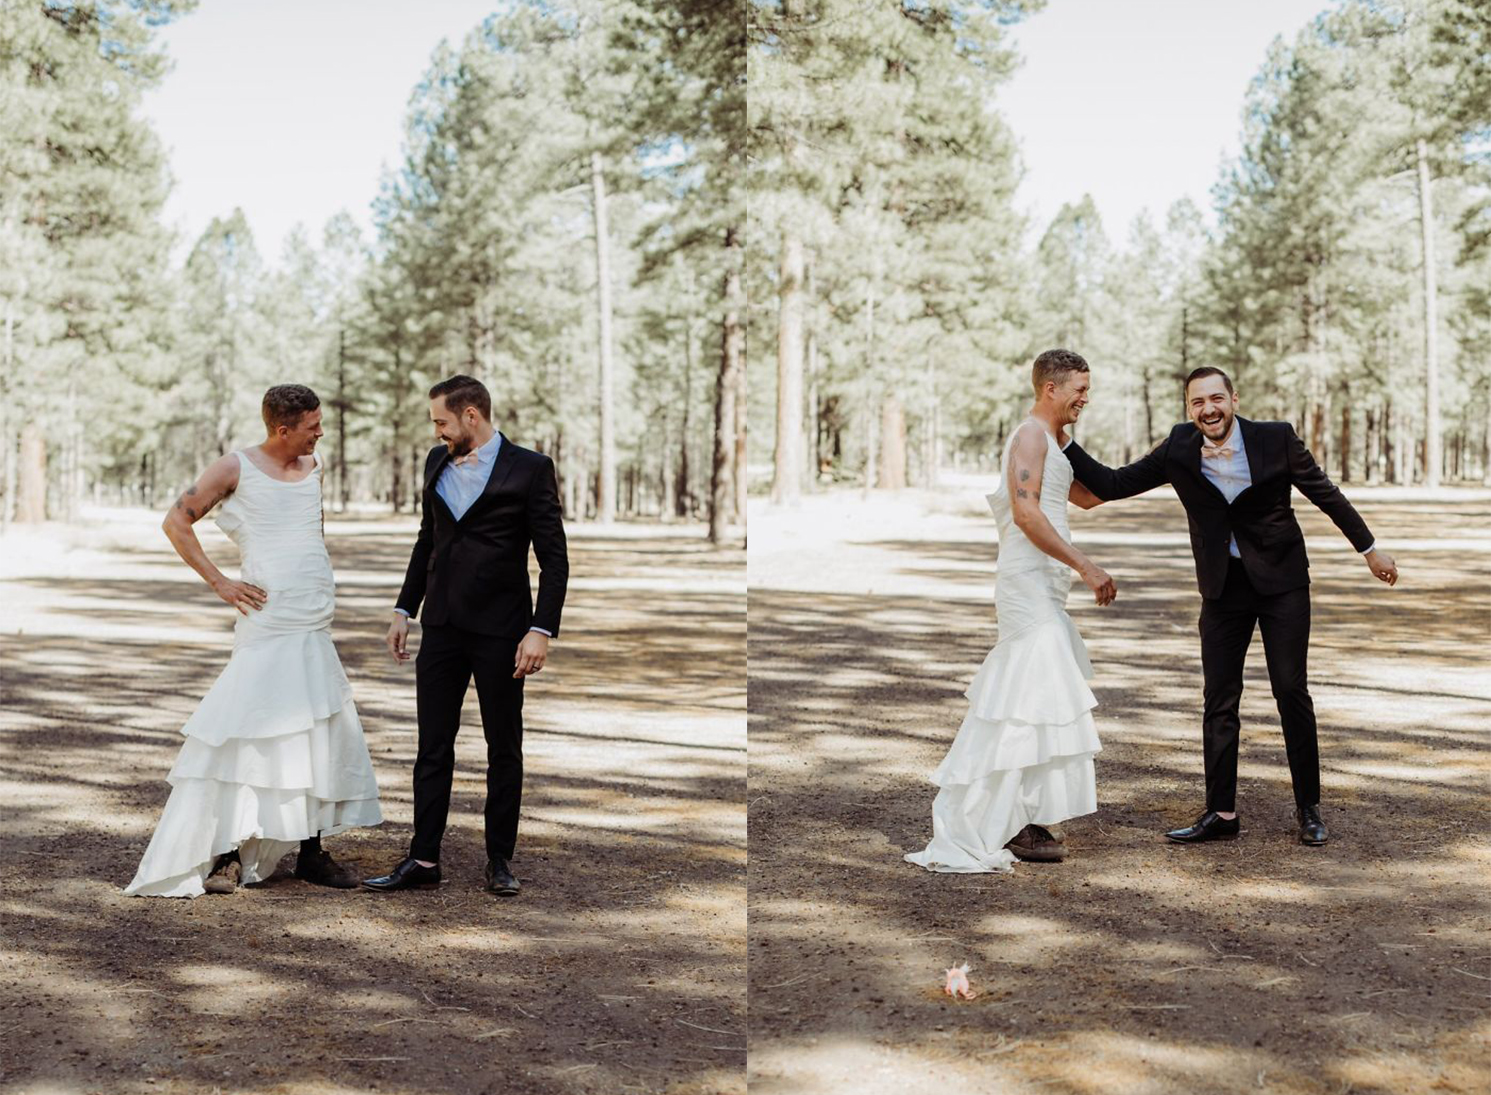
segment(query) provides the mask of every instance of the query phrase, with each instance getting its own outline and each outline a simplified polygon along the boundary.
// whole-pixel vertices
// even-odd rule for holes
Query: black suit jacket
[[[1375,542],[1364,521],[1313,458],[1288,422],[1251,422],[1240,416],[1236,417],[1253,482],[1230,505],[1222,492],[1201,473],[1202,434],[1193,423],[1178,424],[1153,451],[1132,464],[1114,470],[1099,463],[1073,442],[1065,450],[1077,480],[1104,501],[1129,497],[1169,482],[1186,509],[1200,592],[1204,598],[1220,597],[1227,574],[1230,538],[1235,534],[1243,565],[1255,590],[1269,596],[1309,584],[1304,537],[1290,503],[1292,486],[1330,517],[1359,553]]]
[[[534,625],[557,636],[568,577],[567,549],[554,465],[550,457],[518,446],[503,436],[487,485],[459,522],[434,487],[450,456],[445,445],[436,446],[427,457],[422,499],[423,519],[396,606],[415,616],[423,605],[422,623],[433,625],[451,625],[486,635],[521,637]],[[528,567],[530,543],[541,568],[537,604],[533,602]]]

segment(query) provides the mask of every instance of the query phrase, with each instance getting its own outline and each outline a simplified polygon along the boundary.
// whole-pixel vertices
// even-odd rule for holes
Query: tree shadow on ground
[[[16,582],[36,627],[5,645],[3,896],[8,974],[0,994],[0,1025],[11,1044],[34,1047],[0,1064],[0,1090],[480,1093],[714,1092],[744,1090],[745,618],[741,550],[702,551],[691,538],[653,534],[642,544],[590,538],[571,534],[572,591],[549,667],[526,687],[524,813],[514,868],[525,888],[506,901],[482,892],[483,748],[474,692],[467,699],[439,891],[396,895],[319,889],[282,875],[229,896],[170,902],[122,897],[163,804],[181,726],[229,657],[232,614],[197,582],[129,576],[161,555],[152,547],[118,552],[119,573]],[[413,534],[350,525],[329,542],[341,583],[334,637],[351,681],[379,781],[384,825],[327,837],[327,848],[366,875],[383,872],[404,856],[413,827],[409,775],[415,751],[413,671],[390,660],[381,640]]]
[[[1202,804],[1195,580],[1186,547],[1138,543],[1092,551],[1120,580],[1119,604],[1099,611],[1078,582],[1071,603],[1096,665],[1099,811],[1065,826],[1072,857],[1061,865],[1019,864],[1012,875],[932,875],[900,859],[927,842],[934,789],[927,781],[967,710],[962,690],[998,636],[991,595],[985,600],[750,591],[750,938],[751,1090],[767,1092],[974,1090],[1098,1093],[1485,1091],[1485,1013],[1485,793],[1491,766],[1491,696],[1481,678],[1488,622],[1470,578],[1481,560],[1453,548],[1399,555],[1406,579],[1393,591],[1376,585],[1352,553],[1316,550],[1311,681],[1320,724],[1324,811],[1334,836],[1324,849],[1296,843],[1286,760],[1257,639],[1247,672],[1239,798],[1245,832],[1238,842],[1189,848],[1165,844],[1160,833],[1192,819]],[[886,571],[931,561],[972,562],[965,541],[881,543]],[[1087,523],[1108,532],[1155,530],[1175,510],[1158,500]],[[942,969],[968,959],[980,998],[955,1004],[938,991]],[[1369,517],[1375,529],[1413,523],[1390,508]],[[1336,532],[1303,514],[1313,547]],[[1461,528],[1458,510],[1440,524]]]

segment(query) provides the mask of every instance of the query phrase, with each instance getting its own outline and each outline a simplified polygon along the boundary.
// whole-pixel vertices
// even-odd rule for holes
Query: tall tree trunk
[[[864,485],[867,491],[877,485],[879,452],[878,447],[879,408],[875,380],[875,283],[873,277],[867,281],[865,301],[865,352],[864,379],[865,397],[862,402],[863,414],[867,428],[866,461]]]
[[[733,462],[734,506],[735,521],[744,533],[747,521],[748,488],[747,459],[748,419],[747,371],[744,364],[744,326],[740,330],[740,344],[739,355],[741,363],[735,371],[735,384],[736,388],[734,430],[735,453]]]
[[[349,498],[346,414],[348,407],[346,376],[345,327],[339,327],[338,356],[338,391],[336,405],[338,438],[337,447],[338,512],[347,512]]]
[[[906,425],[904,408],[898,397],[888,394],[882,401],[882,429],[883,445],[878,486],[884,489],[897,490],[905,488],[907,481]]]
[[[935,356],[929,356],[927,368],[929,403],[925,432],[926,442],[922,480],[927,489],[935,488],[938,484],[942,452],[941,417],[941,405]]]
[[[3,501],[0,505],[0,531],[7,529],[15,518],[16,508],[17,473],[16,448],[18,439],[14,431],[17,418],[15,397],[10,388],[10,379],[16,375],[14,353],[14,301],[7,296],[3,327],[3,342],[0,346],[0,444],[3,448],[3,477],[0,481],[0,487],[3,491]]]
[[[1153,406],[1150,388],[1150,373],[1146,367],[1141,376],[1141,389],[1145,422],[1145,452],[1149,451],[1155,443]],[[1183,348],[1182,358],[1183,364],[1185,360],[1185,353]]]
[[[817,333],[815,315],[808,319],[805,330],[807,379],[808,391],[805,406],[809,424],[812,431],[806,454],[807,481],[810,491],[817,486],[819,471],[819,449],[820,441],[817,420],[817,411],[819,399],[819,379]],[[810,308],[816,299],[815,293],[813,264],[809,262],[806,269],[806,286]]]
[[[709,506],[709,541],[718,544],[723,539],[732,501],[731,467],[734,450],[738,374],[742,369],[744,335],[741,316],[741,288],[739,268],[739,233],[732,227],[725,232],[726,268],[722,292],[723,310],[721,329],[720,363],[715,393],[713,451],[711,466]],[[744,478],[744,466],[735,468],[735,477]]]
[[[1437,282],[1434,251],[1431,183],[1426,142],[1420,138],[1416,143],[1418,191],[1422,234],[1424,332],[1426,386],[1425,453],[1425,481],[1429,488],[1439,487],[1442,461],[1439,381],[1437,357]]]
[[[1491,485],[1491,393],[1488,393],[1483,433],[1482,460],[1482,479],[1484,485]]]
[[[45,439],[40,426],[29,421],[20,430],[20,463],[16,521],[20,523],[39,523],[45,521],[47,516],[47,453]]]
[[[779,287],[777,424],[772,499],[779,504],[796,502],[800,496],[803,458],[803,298],[804,254],[802,241],[791,227],[782,236]]]
[[[693,320],[686,318],[684,325],[684,363],[682,419],[680,427],[677,476],[674,492],[675,501],[674,516],[681,518],[690,517],[694,511],[690,481],[690,438],[692,391],[692,374],[694,370]]]
[[[614,413],[614,380],[612,350],[612,309],[607,219],[607,203],[602,156],[597,150],[591,154],[591,164],[599,320],[600,408],[600,477],[598,505],[598,521],[611,524],[615,517],[617,496]]]
[[[59,480],[61,499],[61,517],[68,522],[78,521],[83,490],[82,431],[76,376],[75,370],[69,370],[66,394],[67,423],[61,448],[61,473]]]
[[[1340,454],[1341,482],[1350,482],[1351,428],[1352,405],[1349,396],[1349,388],[1343,388],[1342,398],[1340,438],[1339,442]]]

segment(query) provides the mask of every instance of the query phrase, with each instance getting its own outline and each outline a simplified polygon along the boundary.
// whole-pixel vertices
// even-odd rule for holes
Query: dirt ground
[[[515,869],[524,892],[507,901],[482,892],[482,744],[474,694],[468,698],[440,891],[392,895],[319,889],[286,877],[230,896],[171,901],[123,898],[164,801],[181,725],[228,658],[232,615],[172,553],[151,513],[99,510],[83,528],[47,528],[0,539],[0,641],[3,645],[3,852],[0,856],[0,1093],[77,1093],[485,1093],[489,1095],[743,1092],[745,1088],[745,602],[743,549],[710,550],[697,528],[571,529],[571,580],[563,633],[525,697],[526,790]],[[396,667],[380,643],[414,535],[412,518],[330,520],[327,536],[340,587],[334,637],[351,679],[381,788],[385,824],[328,838],[326,848],[369,875],[396,864],[410,840],[414,713],[413,666]],[[212,528],[203,537],[213,557],[237,562],[232,546]]]
[[[868,499],[856,491],[812,497],[790,512],[764,505],[752,512],[749,570],[749,1078],[759,1095],[974,1093],[1146,1095],[1483,1093],[1491,1089],[1491,904],[1487,901],[1491,715],[1486,581],[1491,554],[1491,491],[1424,494],[1346,488],[1403,574],[1396,589],[1381,586],[1322,514],[1298,499],[1313,564],[1312,691],[1319,719],[1328,846],[1310,849],[1296,843],[1286,760],[1257,639],[1248,666],[1240,776],[1241,840],[1193,847],[1167,845],[1160,833],[1193,820],[1203,804],[1196,590],[1183,513],[1169,492],[1074,515],[1074,537],[1118,580],[1117,604],[1098,610],[1079,581],[1072,613],[1093,654],[1099,703],[1098,812],[1065,825],[1070,857],[1064,864],[1018,864],[1013,875],[933,875],[900,860],[929,839],[934,788],[927,781],[967,710],[963,690],[998,635],[991,592],[997,547],[980,480],[948,490]],[[940,993],[944,968],[968,961],[977,999],[955,1003]]]

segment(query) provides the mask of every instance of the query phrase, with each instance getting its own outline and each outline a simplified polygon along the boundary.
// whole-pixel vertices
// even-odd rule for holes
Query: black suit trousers
[[[1260,595],[1250,583],[1240,559],[1231,558],[1222,596],[1203,600],[1200,622],[1204,684],[1203,742],[1208,810],[1229,812],[1235,809],[1240,722],[1239,713],[1245,659],[1256,625],[1261,631],[1270,683],[1280,717],[1297,807],[1318,805],[1320,788],[1316,717],[1306,681],[1310,623],[1308,585],[1273,595]]]
[[[418,743],[413,782],[415,830],[409,853],[413,858],[438,862],[447,821],[454,773],[455,745],[464,698],[474,676],[487,748],[485,836],[488,859],[511,859],[515,850],[523,776],[522,745],[523,680],[512,678],[518,639],[485,635],[446,625],[424,625],[416,660]]]

